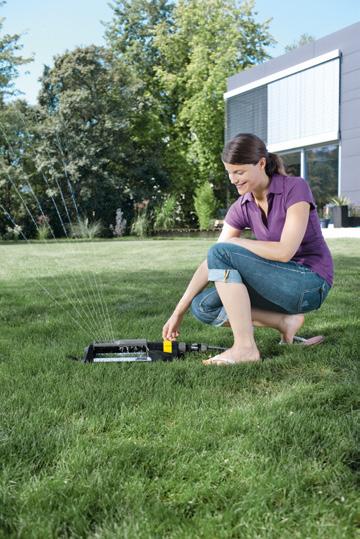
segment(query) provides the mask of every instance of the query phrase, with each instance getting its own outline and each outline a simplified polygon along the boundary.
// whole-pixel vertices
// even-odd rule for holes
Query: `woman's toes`
[[[202,363],[205,365],[210,365],[215,364],[215,362],[219,359],[219,355],[217,355],[212,357],[211,357],[205,360],[202,360]]]
[[[203,360],[202,363],[207,366],[210,365],[224,366],[228,365],[232,365],[238,363],[240,363],[239,362],[229,358],[221,358],[213,359],[215,358],[210,358],[207,360]]]
[[[211,364],[212,358],[208,358],[207,360],[202,360],[202,362],[204,365],[208,365]]]

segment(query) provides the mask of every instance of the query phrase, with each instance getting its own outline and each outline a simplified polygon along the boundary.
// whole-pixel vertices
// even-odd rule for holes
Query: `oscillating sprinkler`
[[[137,362],[170,361],[177,359],[182,359],[186,353],[193,352],[224,351],[226,348],[199,343],[188,343],[164,340],[163,342],[150,342],[145,339],[139,339],[129,340],[125,339],[106,342],[94,342],[84,349],[83,363],[102,363]]]

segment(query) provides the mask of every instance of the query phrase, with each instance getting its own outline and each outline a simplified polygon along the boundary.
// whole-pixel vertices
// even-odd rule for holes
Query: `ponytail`
[[[266,174],[270,177],[276,174],[286,175],[286,171],[285,168],[284,163],[281,157],[275,153],[267,152],[266,159],[266,163],[265,170]]]
[[[285,167],[282,158],[277,154],[268,152],[265,144],[260,138],[253,134],[246,133],[242,133],[237,135],[225,145],[221,158],[224,163],[233,164],[252,164],[256,165],[262,157],[266,157],[266,163],[265,172],[270,177],[276,174],[281,174],[286,175]]]

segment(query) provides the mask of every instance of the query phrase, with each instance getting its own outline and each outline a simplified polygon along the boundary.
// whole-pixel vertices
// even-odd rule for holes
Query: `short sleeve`
[[[290,178],[292,179],[287,181],[290,183],[289,189],[286,194],[285,201],[285,208],[286,210],[295,203],[304,201],[309,203],[311,210],[316,208],[316,204],[308,182],[302,178]]]
[[[244,210],[245,203],[243,206],[241,203],[241,199],[239,199],[231,205],[225,217],[224,221],[231,226],[239,230],[242,230],[249,227],[248,220]]]

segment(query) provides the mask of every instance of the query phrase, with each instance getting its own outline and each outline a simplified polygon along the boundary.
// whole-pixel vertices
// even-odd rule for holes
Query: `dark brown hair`
[[[251,164],[256,165],[262,157],[266,158],[265,172],[270,178],[275,174],[281,174],[286,175],[286,173],[283,161],[279,155],[267,151],[265,143],[260,138],[253,134],[249,133],[239,133],[225,145],[221,156],[223,163],[234,164]]]

